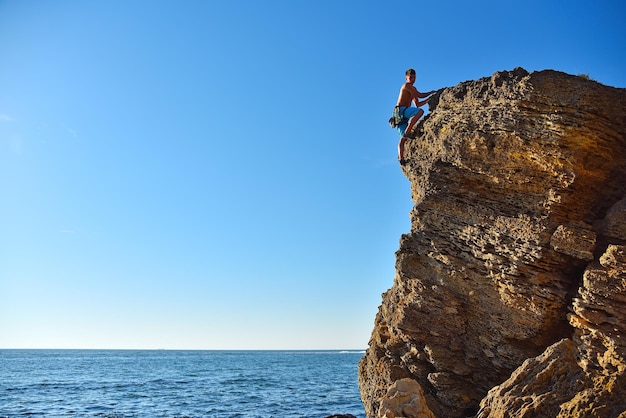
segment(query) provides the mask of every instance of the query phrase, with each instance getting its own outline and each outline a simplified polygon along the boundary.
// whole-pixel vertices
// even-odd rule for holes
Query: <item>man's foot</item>
[[[414,132],[405,132],[403,136],[409,139],[415,139],[416,135],[417,134],[413,131]]]

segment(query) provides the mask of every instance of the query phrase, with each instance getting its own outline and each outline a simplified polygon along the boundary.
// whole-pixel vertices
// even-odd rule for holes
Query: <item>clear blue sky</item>
[[[417,89],[428,91],[520,66],[530,70],[554,69],[588,76],[607,85],[626,88],[625,8],[623,1],[528,1],[519,3],[467,1],[426,2],[350,1],[68,1],[0,0],[0,348],[365,349],[382,293],[392,285],[399,236],[409,231],[410,189],[396,161],[397,134],[386,124],[408,67],[417,69]]]

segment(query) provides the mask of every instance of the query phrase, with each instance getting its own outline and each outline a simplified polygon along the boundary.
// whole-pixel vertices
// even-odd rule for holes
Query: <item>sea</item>
[[[8,350],[0,350],[0,417],[178,417],[293,417],[322,418],[336,414],[351,414],[358,418],[365,418],[363,405],[360,399],[357,377],[357,363],[363,355],[361,351],[216,351],[136,350]]]

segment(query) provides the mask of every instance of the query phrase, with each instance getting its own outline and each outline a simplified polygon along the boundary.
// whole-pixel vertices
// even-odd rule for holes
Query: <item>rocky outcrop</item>
[[[442,90],[430,101],[431,113],[417,126],[418,136],[406,145],[409,163],[402,168],[410,181],[414,207],[411,212],[411,232],[401,237],[393,286],[383,295],[368,348],[359,365],[359,382],[367,416],[504,417],[626,417],[626,91],[555,71],[528,72],[520,68]]]

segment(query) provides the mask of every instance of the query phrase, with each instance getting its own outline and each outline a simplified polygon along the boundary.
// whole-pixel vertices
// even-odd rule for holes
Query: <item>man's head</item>
[[[406,70],[405,75],[406,81],[412,84],[415,81],[416,77],[416,73],[414,69],[410,68]]]

